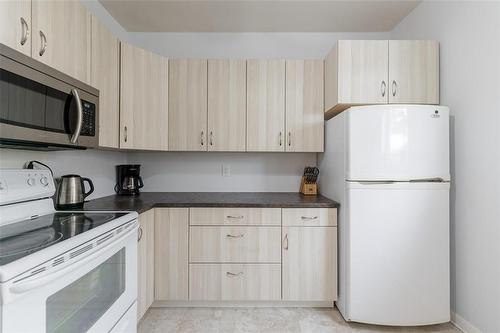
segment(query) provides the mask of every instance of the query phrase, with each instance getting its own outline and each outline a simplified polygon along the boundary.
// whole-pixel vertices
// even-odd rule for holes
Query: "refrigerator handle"
[[[439,177],[434,177],[436,178],[431,178],[413,179],[408,182],[445,182],[445,180],[443,178]]]
[[[359,181],[355,183],[358,183],[362,185],[377,185],[386,184],[390,184],[397,183],[394,181]]]

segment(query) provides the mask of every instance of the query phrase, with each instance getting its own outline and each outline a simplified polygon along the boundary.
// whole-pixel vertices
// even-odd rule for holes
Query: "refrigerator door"
[[[359,181],[380,180],[408,180],[438,178],[449,181],[449,108],[444,106],[420,105],[379,105],[375,106],[352,107],[347,111],[346,132],[347,163],[346,168],[346,179]]]
[[[417,183],[365,184],[347,182],[348,238],[346,251],[348,267],[347,313],[343,313],[347,320],[384,325],[426,325],[450,321],[449,225],[449,183]]]

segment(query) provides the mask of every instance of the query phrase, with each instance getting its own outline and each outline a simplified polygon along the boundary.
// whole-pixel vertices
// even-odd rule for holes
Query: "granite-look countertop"
[[[136,196],[123,196],[113,195],[92,200],[85,203],[84,210],[112,210],[135,211],[141,213],[155,207],[264,207],[303,208],[334,208],[339,207],[339,203],[320,195],[314,196],[305,196],[299,193],[291,192],[143,192]]]

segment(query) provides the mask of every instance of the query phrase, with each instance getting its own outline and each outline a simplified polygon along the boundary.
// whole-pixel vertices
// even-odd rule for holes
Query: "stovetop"
[[[52,214],[44,215],[28,220],[0,226],[0,266],[5,265],[9,263],[65,240],[69,239],[127,214],[128,213],[102,212],[98,213],[86,212],[57,212]]]

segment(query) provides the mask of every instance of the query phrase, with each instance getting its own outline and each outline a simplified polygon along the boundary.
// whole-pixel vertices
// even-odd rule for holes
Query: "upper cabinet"
[[[152,150],[168,150],[168,62],[166,58],[140,48],[121,42],[120,113],[120,148]]]
[[[245,151],[246,145],[246,60],[238,60],[220,59],[220,60],[208,60],[208,151]]]
[[[247,151],[284,151],[285,141],[285,60],[247,60]]]
[[[119,50],[119,41],[107,30],[102,26],[97,18],[92,15],[91,36],[92,45],[91,48],[91,67],[90,84],[99,90],[99,147],[119,148],[119,65],[120,61]]]
[[[340,40],[325,59],[325,107],[326,117],[329,118],[353,105],[385,104],[391,103],[426,104],[439,104],[439,44],[435,41],[421,41],[353,40]]]
[[[286,67],[286,151],[295,152],[320,152],[324,151],[324,124],[323,103],[324,83],[323,60],[286,60]]]
[[[169,127],[170,151],[207,151],[207,60],[193,59],[172,59],[170,62],[170,69],[168,77],[169,81]]]
[[[0,42],[12,48],[29,56],[31,56],[31,6],[31,0],[5,0],[0,2]]]
[[[32,0],[32,57],[85,83],[90,83],[90,41],[91,21],[90,14],[80,2],[76,0],[57,1],[53,0]]]
[[[439,44],[437,41],[417,40],[390,40],[389,43],[389,103],[426,104],[439,104]]]

